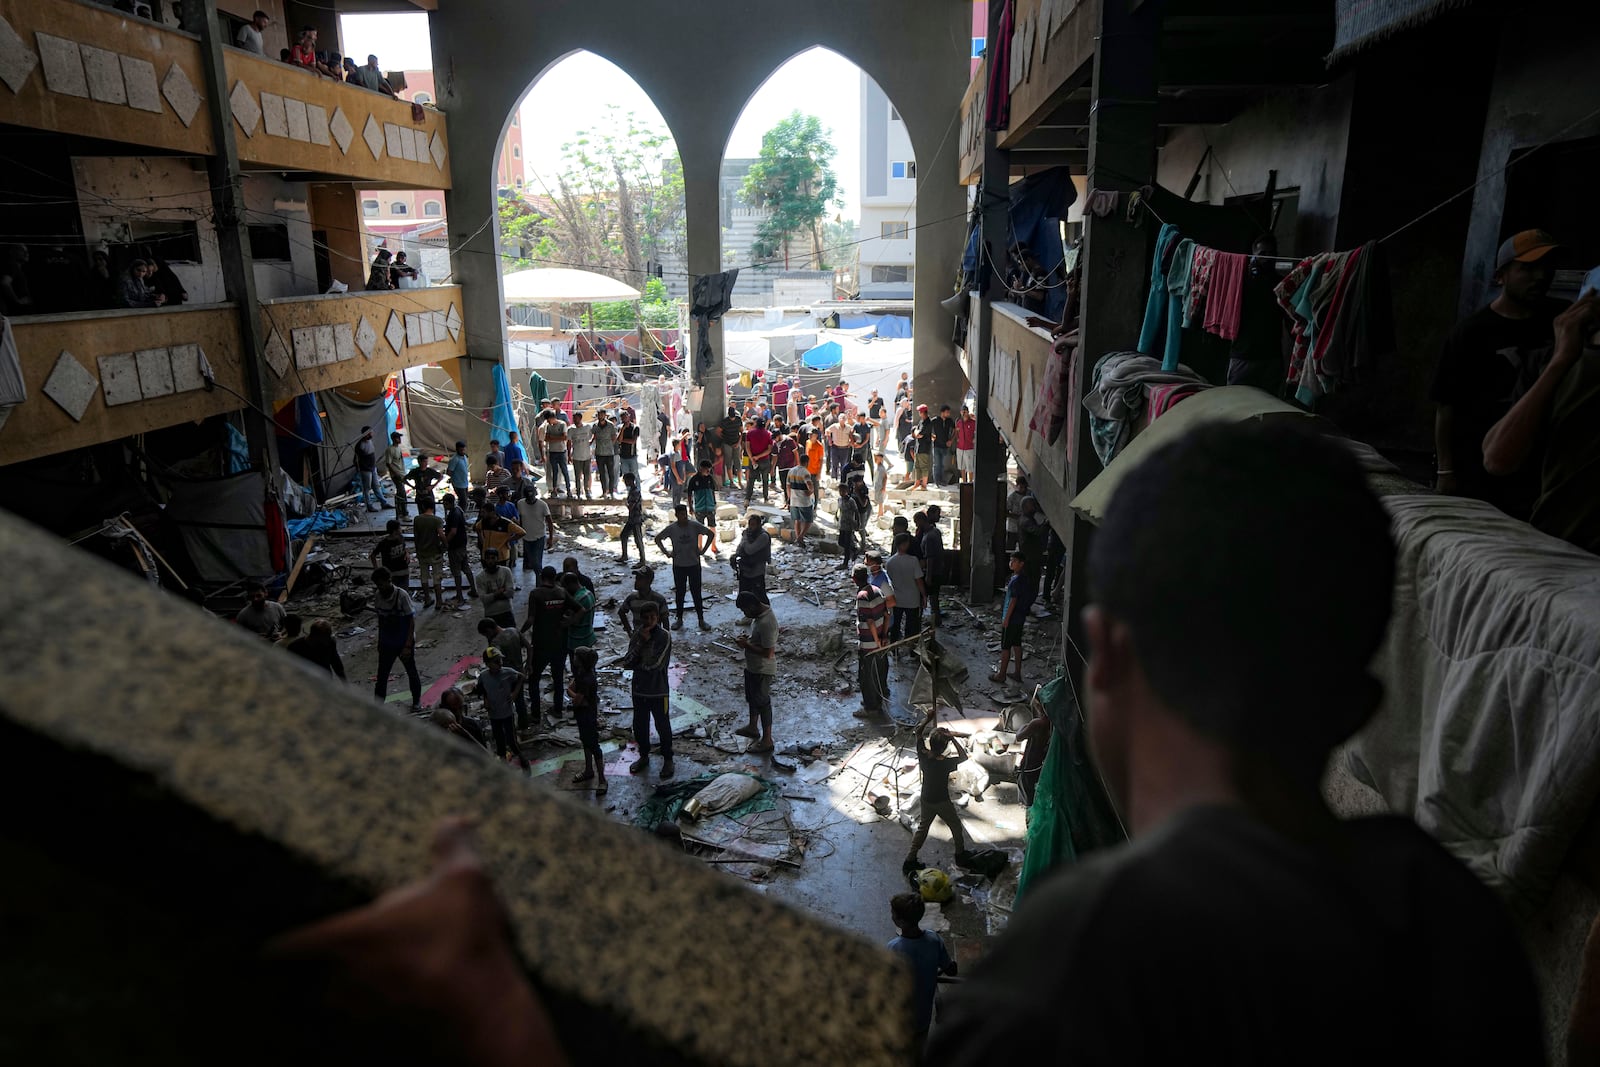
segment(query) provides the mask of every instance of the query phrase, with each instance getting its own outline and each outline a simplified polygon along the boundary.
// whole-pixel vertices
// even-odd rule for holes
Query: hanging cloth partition
[[[508,440],[509,433],[519,431],[508,377],[503,366],[497,363],[493,368],[492,373],[494,392],[494,403],[487,416],[490,427],[491,436],[502,442]]]

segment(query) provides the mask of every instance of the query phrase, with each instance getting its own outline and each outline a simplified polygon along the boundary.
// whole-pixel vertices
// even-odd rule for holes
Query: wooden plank
[[[284,588],[278,597],[278,602],[282,603],[286,601],[319,535],[315,532],[307,537],[288,577]]]

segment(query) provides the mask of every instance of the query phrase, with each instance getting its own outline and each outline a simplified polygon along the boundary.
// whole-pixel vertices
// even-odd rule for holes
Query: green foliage
[[[533,258],[541,255],[544,248],[549,247],[547,235],[542,232],[543,218],[524,201],[516,197],[500,198],[498,210],[499,237],[502,260],[502,274],[534,267]]]
[[[634,302],[622,301],[593,304],[593,328],[603,330],[632,329],[639,326],[641,313],[644,326],[656,328],[676,328],[679,324],[678,306],[668,295],[664,284],[660,279],[650,278],[643,289],[643,298],[638,306],[638,314]]]
[[[764,134],[759,156],[747,175],[740,195],[753,207],[769,209],[770,215],[760,226],[751,252],[759,260],[789,258],[789,266],[821,270],[828,262],[823,250],[822,223],[830,208],[843,207],[831,162],[836,152],[830,135],[818,118],[795,111]],[[787,256],[792,242],[803,238],[810,244],[809,254],[799,264]]]

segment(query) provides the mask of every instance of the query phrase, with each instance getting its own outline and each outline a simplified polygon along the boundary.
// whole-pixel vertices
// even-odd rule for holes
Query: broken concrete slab
[[[8,871],[25,873],[0,894],[7,923],[31,932],[7,950],[11,982],[0,1026],[13,1041],[44,1033],[75,1035],[74,1060],[109,1062],[136,1048],[170,1062],[215,1062],[219,1026],[193,1016],[231,998],[248,1010],[255,1000],[235,977],[252,966],[263,939],[412,880],[424,871],[433,824],[447,814],[476,813],[484,862],[509,915],[514,946],[550,1000],[559,1035],[609,1061],[755,1065],[773,1062],[887,1064],[910,1061],[909,986],[882,949],[771,901],[485,760],[448,737],[309,673],[279,651],[74,550],[9,516],[0,515],[0,544],[17,571],[0,598],[0,638],[30,665],[0,691],[0,777],[19,806],[29,794],[38,817],[14,821],[0,837]],[[39,622],[87,609],[102,621],[104,670],[84,671],[68,632]],[[767,1015],[747,995],[752,982],[810,1006],[786,1018]],[[646,960],[616,935],[623,917],[653,930]],[[233,1063],[269,1062],[236,1032],[228,1047]],[[84,715],[83,709],[114,706],[117,715]],[[833,980],[815,984],[819,959]],[[657,980],[662,975],[695,975],[694,981]]]

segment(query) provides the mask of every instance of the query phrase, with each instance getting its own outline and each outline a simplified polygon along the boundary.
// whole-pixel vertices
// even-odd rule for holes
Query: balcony
[[[269,390],[278,403],[301,394],[346,385],[421,364],[442,361],[467,354],[467,339],[462,322],[460,286],[439,286],[430,288],[302,297],[263,301],[260,306],[266,360],[270,369]]]
[[[1010,105],[1008,126],[998,137],[999,148],[1011,149],[1044,121],[1077,85],[1085,82],[1095,54],[1095,37],[1100,25],[1101,0],[1018,0],[1010,53]]]
[[[989,357],[989,415],[1019,463],[1030,474],[1030,483],[1052,523],[1067,515],[1068,444],[1072,441],[1076,419],[1081,413],[1077,397],[1068,397],[1068,425],[1053,446],[1031,429],[1029,424],[1038,397],[1043,388],[1053,345],[1048,331],[1026,325],[1027,312],[1015,304],[999,303],[992,306],[992,345]]]
[[[97,311],[11,319],[28,396],[0,426],[0,465],[63,452],[241,409],[248,393],[235,305],[211,304],[164,309]],[[459,286],[285,299],[261,303],[269,393],[278,404],[303,393],[346,385],[396,372],[406,367],[465,355]],[[203,367],[217,384],[208,388]]]
[[[192,35],[80,0],[0,0],[0,122],[187,155],[212,155],[216,150],[206,109],[204,63],[199,40]],[[311,179],[358,180],[371,185],[439,189],[451,188],[446,122],[442,113],[424,108],[421,121],[413,121],[412,105],[229,47],[224,49],[232,117],[242,166],[300,173]]]

